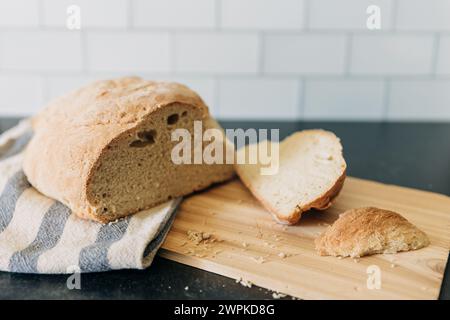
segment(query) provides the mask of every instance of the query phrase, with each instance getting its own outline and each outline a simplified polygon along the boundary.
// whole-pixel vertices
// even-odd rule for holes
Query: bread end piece
[[[300,219],[303,213],[312,209],[321,210],[326,210],[332,205],[332,201],[337,197],[343,187],[346,176],[346,164],[342,154],[342,146],[339,139],[334,133],[319,129],[298,131],[279,143],[279,172],[272,176],[265,176],[260,174],[261,164],[236,164],[235,169],[244,184],[271,214],[278,223],[290,225],[296,224]],[[250,145],[237,152],[248,152],[259,145]],[[277,142],[268,142],[270,145]]]
[[[419,249],[428,246],[430,242],[426,234],[396,212],[372,207],[361,207],[363,208],[352,209],[345,212],[320,236],[315,241],[316,249],[319,255],[325,256],[358,257],[381,253],[390,254],[403,251],[407,251]]]

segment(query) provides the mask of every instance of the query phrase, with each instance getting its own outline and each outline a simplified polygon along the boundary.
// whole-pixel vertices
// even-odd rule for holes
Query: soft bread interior
[[[252,164],[236,164],[236,170],[242,180],[269,211],[273,213],[278,222],[291,224],[297,222],[301,213],[312,208],[325,209],[330,205],[330,200],[339,192],[345,176],[346,164],[342,154],[342,147],[339,140],[333,133],[321,130],[305,130],[291,135],[279,144],[279,166],[278,173],[271,175],[261,175],[262,163]],[[275,142],[259,142],[261,143],[247,146],[238,150],[238,158],[240,153],[258,152],[255,150],[263,143],[269,143],[267,150],[271,150],[270,144]]]
[[[233,169],[232,165],[212,164],[174,164],[171,158],[172,149],[180,141],[171,141],[171,132],[178,128],[186,128],[191,134],[191,140],[193,144],[194,120],[202,120],[203,130],[218,126],[216,122],[209,118],[203,119],[204,115],[199,109],[185,104],[175,103],[156,111],[135,128],[124,134],[108,145],[95,167],[87,185],[88,199],[92,206],[93,213],[98,219],[108,221],[144,209],[149,208],[175,197],[181,196],[206,187],[213,183],[223,181],[233,176]],[[191,148],[192,154],[195,149]]]

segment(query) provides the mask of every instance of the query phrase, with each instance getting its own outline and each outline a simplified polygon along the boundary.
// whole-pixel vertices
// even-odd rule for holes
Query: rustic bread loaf
[[[171,132],[178,128],[187,128],[192,135],[194,121],[203,120],[203,130],[220,127],[209,115],[207,107],[197,94],[185,86],[179,84],[148,81],[133,77],[106,81],[99,81],[54,100],[46,109],[33,119],[34,135],[26,150],[23,168],[31,184],[42,193],[65,204],[77,214],[83,217],[106,222],[155,206],[172,198],[185,195],[233,177],[233,165],[211,164],[187,164],[175,165],[171,160],[171,150],[178,142],[171,142]]]
[[[343,185],[345,178],[346,164],[342,154],[342,147],[340,141],[333,133],[322,130],[306,130],[292,134],[279,144],[279,169],[277,174],[271,175],[262,175],[260,170],[263,166],[260,162],[253,164],[235,164],[236,171],[243,182],[260,202],[270,211],[278,222],[286,224],[295,224],[300,218],[302,213],[313,208],[323,210],[329,207],[333,198],[337,196]],[[252,144],[238,150],[237,159],[244,153],[254,152],[264,143],[268,143],[267,150],[271,149],[270,144],[278,142],[268,142],[264,141],[257,144]]]
[[[327,255],[347,257],[362,257],[360,256],[382,253],[393,253],[404,251],[415,250],[426,246],[430,243],[426,234],[420,230],[399,214],[391,211],[370,207],[366,207],[350,210],[345,212],[319,237],[315,241],[316,249],[320,255]]]

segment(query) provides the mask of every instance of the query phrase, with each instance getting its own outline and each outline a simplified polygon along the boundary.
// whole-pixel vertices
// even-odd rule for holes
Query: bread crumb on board
[[[288,295],[281,293],[277,292],[273,292],[272,294],[272,298],[275,299],[280,299],[285,297]]]
[[[266,262],[265,258],[261,256],[260,256],[256,258],[255,257],[251,257],[251,259],[255,261],[256,263],[261,264],[265,262]]]
[[[187,232],[188,238],[189,240],[197,245],[207,240],[211,239],[211,234],[206,232],[189,230]]]
[[[287,256],[284,252],[280,252],[279,254],[278,252],[278,257],[282,258],[283,259],[287,257]]]
[[[237,279],[236,278],[236,283],[240,283],[242,286],[250,288],[252,287],[252,283],[250,281],[246,280],[245,280],[241,277]]]
[[[219,239],[209,232],[198,231],[192,230],[187,230],[187,237],[188,241],[182,242],[181,247],[186,246],[185,254],[193,256],[200,258],[209,257],[215,258],[218,253],[223,251],[219,249],[214,250],[214,244],[223,241]]]

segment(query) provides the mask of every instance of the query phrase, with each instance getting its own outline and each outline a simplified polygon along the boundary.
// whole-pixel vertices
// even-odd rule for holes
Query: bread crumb
[[[273,292],[272,294],[272,298],[275,299],[280,299],[285,297],[288,295],[281,293]]]
[[[204,241],[209,239],[211,238],[211,234],[209,233],[198,231],[188,230],[187,232],[188,238],[189,240],[197,245]]]
[[[190,290],[189,289],[189,287],[187,286],[183,289],[186,291]]]
[[[267,261],[262,257],[260,255],[258,258],[252,257],[250,258],[259,264],[261,264]]]
[[[279,257],[283,259],[287,257],[287,256],[284,252],[280,252],[278,255]]]
[[[359,263],[359,259],[357,258],[353,258],[353,262],[358,263]]]
[[[391,263],[390,267],[393,268],[397,267],[396,266],[396,264],[395,263]]]
[[[237,279],[236,278],[236,283],[240,283],[242,286],[250,288],[252,287],[252,283],[250,281],[242,279],[242,277],[241,277]]]
[[[249,247],[247,246],[249,245],[245,242],[242,242],[242,246],[245,248]]]

